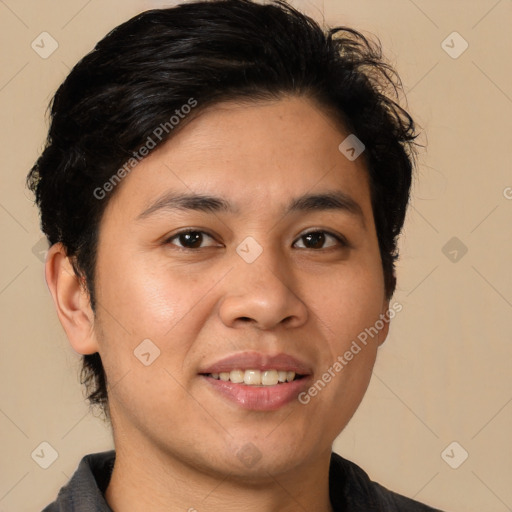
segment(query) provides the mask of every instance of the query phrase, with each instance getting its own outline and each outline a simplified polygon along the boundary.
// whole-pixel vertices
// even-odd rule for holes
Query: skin
[[[332,510],[328,493],[328,471],[332,443],[354,414],[368,386],[379,345],[386,339],[388,323],[307,406],[294,400],[276,411],[244,410],[210,389],[198,369],[228,355],[251,349],[271,354],[286,352],[311,364],[314,383],[368,326],[372,326],[388,308],[364,159],[349,160],[337,149],[348,133],[311,99],[289,96],[280,100],[242,104],[228,101],[205,110],[169,141],[144,159],[123,181],[108,204],[100,226],[96,282],[98,307],[95,315],[60,243],[50,248],[46,266],[46,278],[62,324],[74,350],[81,354],[100,353],[107,375],[110,406],[117,459],[105,499],[116,512],[161,511],[251,511]],[[217,195],[234,204],[239,213],[162,210],[139,221],[137,217],[150,203],[169,190]],[[342,190],[361,206],[361,216],[337,209],[284,213],[289,202],[298,195]],[[134,349],[147,337],[159,348],[160,356],[147,367],[134,356]],[[254,262],[246,263],[235,249],[249,235],[264,249]],[[188,227],[206,233],[193,249],[183,249],[184,237],[167,240],[178,231]],[[256,464],[244,466],[236,452],[251,442],[262,456]],[[326,233],[325,242],[308,242],[303,235],[311,230]],[[345,247],[327,233],[344,235],[350,247]]]

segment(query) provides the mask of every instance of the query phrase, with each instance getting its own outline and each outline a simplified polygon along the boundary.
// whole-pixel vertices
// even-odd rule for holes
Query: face
[[[387,310],[381,262],[372,212],[368,180],[362,156],[351,162],[337,148],[348,135],[312,101],[304,98],[288,98],[277,101],[248,104],[223,103],[205,111],[163,146],[149,155],[125,178],[107,206],[100,228],[96,277],[97,313],[93,328],[109,384],[109,398],[115,436],[121,441],[156,451],[163,457],[218,474],[237,472],[238,477],[277,474],[313,460],[315,454],[329,452],[333,441],[353,415],[367,388],[379,343],[385,338],[385,328],[348,361],[344,356],[364,329],[374,325]],[[291,370],[301,377],[291,382],[274,383]],[[223,380],[231,369],[233,382]],[[255,369],[268,385],[258,385],[258,373]],[[192,200],[183,195],[209,196]],[[342,357],[342,369],[332,367]],[[320,380],[315,392],[307,392]]]

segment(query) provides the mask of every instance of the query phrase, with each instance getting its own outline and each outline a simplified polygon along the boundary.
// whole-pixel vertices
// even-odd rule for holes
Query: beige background
[[[511,37],[512,7],[511,0],[424,0],[296,1],[295,5],[330,24],[348,25],[379,37],[390,60],[398,67],[408,96],[409,109],[426,132],[421,140],[429,144],[421,156],[417,182],[403,240],[396,299],[404,308],[393,321],[390,336],[382,348],[367,396],[350,424],[335,443],[336,451],[361,465],[376,480],[390,488],[451,512],[512,511],[512,380],[511,376],[512,250],[512,171],[510,153],[512,126]],[[24,185],[25,176],[42,147],[47,127],[44,115],[48,100],[70,69],[106,32],[135,13],[172,2],[93,0],[44,1],[0,0],[1,73],[0,96],[2,154],[0,204],[2,243],[0,284],[1,346],[0,427],[1,435],[0,512],[37,511],[54,499],[59,488],[66,483],[84,454],[112,448],[111,435],[101,421],[88,414],[78,382],[78,357],[69,347],[44,281],[37,212]],[[30,456],[43,440],[53,445],[59,457],[48,469],[41,469]],[[42,31],[49,32],[60,47],[44,60],[30,46]],[[455,30],[470,44],[457,59],[447,55],[441,43]],[[462,446],[448,451],[450,463],[459,462],[463,448],[470,455],[458,469],[452,469],[440,455],[453,440]],[[459,39],[447,40],[456,52],[462,47]],[[453,236],[458,246],[442,249]],[[469,249],[461,259],[461,243]]]

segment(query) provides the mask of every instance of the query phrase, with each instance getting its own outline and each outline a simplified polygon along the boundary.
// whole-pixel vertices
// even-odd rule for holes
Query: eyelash
[[[339,243],[342,248],[346,248],[351,247],[346,238],[341,235],[336,234],[326,230],[312,230],[302,234],[297,240],[301,239],[308,235],[313,234],[322,233],[335,239]],[[197,229],[187,229],[176,233],[171,236],[164,241],[164,245],[174,245],[171,241],[178,237],[181,235],[192,233],[200,233],[209,237],[215,239],[214,237],[205,231]],[[173,246],[177,249],[176,250],[188,252],[189,251],[197,251],[205,247],[191,248],[177,246]],[[325,249],[310,249],[312,248],[301,248],[301,249],[317,251],[324,250],[332,250],[334,247],[329,247]]]

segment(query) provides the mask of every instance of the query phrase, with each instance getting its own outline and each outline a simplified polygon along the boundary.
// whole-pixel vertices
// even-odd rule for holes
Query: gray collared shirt
[[[356,465],[333,452],[331,456],[329,475],[329,486],[330,500],[335,512],[443,512],[390,491],[370,480],[367,474]],[[55,501],[44,508],[43,512],[113,512],[105,500],[104,493],[110,480],[115,460],[115,450],[105,452],[90,454],[82,458],[77,469],[67,484],[61,488]]]

